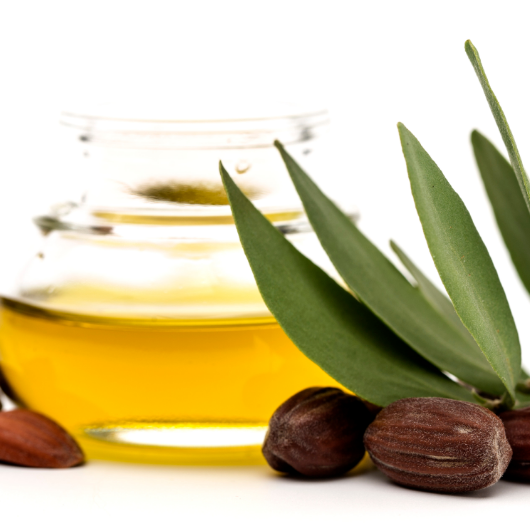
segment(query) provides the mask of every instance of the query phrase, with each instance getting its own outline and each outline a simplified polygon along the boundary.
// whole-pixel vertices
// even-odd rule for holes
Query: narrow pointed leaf
[[[277,141],[276,145],[282,156],[311,223],[324,248],[337,270],[348,286],[371,311],[416,351],[435,366],[482,390],[492,394],[502,394],[505,390],[501,381],[491,368],[479,358],[460,333],[456,332],[453,325],[444,320],[424,297],[397,269],[318,188]]]
[[[452,381],[419,356],[385,326],[366,308],[325,273],[297,250],[247,199],[221,165],[221,175],[229,198],[240,239],[264,301],[287,334],[299,349],[340,383],[366,400],[382,406],[408,396],[443,396],[474,402],[471,392]]]
[[[488,103],[504,142],[522,194],[527,207],[530,211],[530,183],[522,162],[516,143],[504,113],[489,83],[478,52],[469,39],[465,44],[465,49],[482,87]]]
[[[492,372],[493,370],[473,337],[468,330],[463,324],[455,310],[452,303],[420,270],[395,242],[391,241],[391,246],[401,261],[417,282],[417,287],[426,299],[439,313],[441,318],[445,319],[454,327],[456,332],[461,334],[464,340],[468,343],[470,350],[474,352],[477,362],[481,363],[485,369]],[[524,378],[524,371],[522,371],[520,376]],[[530,400],[530,394],[527,399]]]
[[[510,164],[488,139],[477,131],[473,131],[471,137],[475,157],[500,230],[511,256],[512,260],[525,287],[530,293],[530,211],[527,207],[522,194],[514,171]]]
[[[470,332],[495,371],[503,382],[511,397],[515,399],[515,386],[521,372],[521,353],[518,335],[507,299],[489,254],[463,202],[447,181],[438,167],[418,141],[402,123],[398,126],[412,191],[425,236],[432,256],[443,283],[462,322]]]
[[[436,311],[452,325],[457,333],[461,334],[463,338],[467,343],[470,349],[474,351],[476,359],[488,370],[494,372],[472,336],[462,322],[456,312],[452,303],[420,270],[395,242],[391,241],[391,246],[401,261],[417,282],[419,290]]]

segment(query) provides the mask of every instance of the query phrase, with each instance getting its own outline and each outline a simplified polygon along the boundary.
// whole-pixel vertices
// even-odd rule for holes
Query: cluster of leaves
[[[296,249],[253,205],[237,187],[222,165],[220,169],[242,244],[265,302],[286,333],[302,352],[348,389],[370,402],[382,406],[405,397],[438,396],[509,408],[527,406],[530,402],[526,382],[529,376],[522,370],[519,338],[507,299],[490,256],[465,205],[420,143],[404,125],[399,124],[398,128],[415,204],[433,260],[450,299],[436,288],[393,241],[391,247],[416,281],[414,286],[401,273],[320,190],[278,142],[275,142],[319,240],[348,289],[342,287]],[[504,114],[488,82],[477,51],[468,40],[466,51],[477,73],[509,154],[511,165],[484,136],[474,130],[472,140],[476,158],[502,234],[525,286],[530,290],[530,184]]]

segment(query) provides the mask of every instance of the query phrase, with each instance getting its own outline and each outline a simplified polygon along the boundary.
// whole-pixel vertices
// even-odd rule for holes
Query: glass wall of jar
[[[258,461],[268,419],[277,406],[292,394],[308,386],[337,384],[293,345],[264,305],[241,247],[217,169],[220,159],[252,202],[302,251],[331,274],[335,274],[305,218],[301,205],[272,142],[279,138],[310,173],[318,166],[320,137],[329,122],[326,111],[285,110],[256,117],[250,115],[209,119],[187,119],[119,112],[120,110],[62,114],[62,121],[79,148],[85,191],[79,201],[63,204],[35,220],[43,235],[42,243],[15,285],[2,297],[0,333],[1,369],[20,403],[54,418],[77,438],[90,457],[190,463]]]

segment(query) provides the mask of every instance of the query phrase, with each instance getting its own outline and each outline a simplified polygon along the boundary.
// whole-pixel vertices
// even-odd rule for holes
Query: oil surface
[[[335,381],[302,354],[272,318],[220,321],[196,321],[144,319],[115,319],[104,316],[59,313],[4,299],[0,311],[1,366],[11,386],[24,404],[55,419],[77,437],[89,457],[168,462],[209,463],[259,460],[259,450],[270,416],[280,404],[294,393],[308,386],[337,385]]]

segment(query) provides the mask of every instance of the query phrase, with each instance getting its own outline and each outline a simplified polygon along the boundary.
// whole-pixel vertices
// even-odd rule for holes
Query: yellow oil
[[[89,457],[157,462],[194,463],[248,463],[261,461],[260,447],[270,415],[285,399],[307,386],[338,384],[301,353],[272,318],[237,319],[192,321],[149,318],[115,318],[96,314],[86,315],[62,313],[3,298],[0,310],[0,330],[1,366],[8,381],[22,403],[55,419],[76,437]]]

